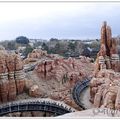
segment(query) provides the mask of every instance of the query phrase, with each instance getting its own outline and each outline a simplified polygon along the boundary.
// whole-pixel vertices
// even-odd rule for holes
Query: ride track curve
[[[51,100],[47,99],[47,100],[45,99],[35,98],[33,99],[29,99],[16,101],[5,103],[7,104],[1,104],[0,107],[0,116],[2,116],[9,113],[18,112],[33,111],[41,111],[50,112],[55,114],[55,116],[62,115],[68,113],[77,111],[73,108],[72,108],[64,103],[62,102],[55,101],[50,99]]]
[[[75,85],[73,89],[72,94],[73,99],[78,106],[84,110],[87,109],[83,103],[81,102],[80,95],[84,90],[85,88],[89,86],[90,80],[91,79],[85,78],[84,80],[80,81],[78,81]]]
[[[90,81],[90,77],[88,80],[88,78],[84,78],[84,80],[80,81],[77,82],[74,87],[72,93],[73,100],[74,100],[76,104],[84,110],[87,109],[83,103],[81,102],[80,97],[81,92],[83,92],[85,88],[89,86]],[[34,64],[28,67],[24,68],[24,70],[26,73],[30,71],[33,71],[37,65],[38,64]]]
[[[75,85],[73,89],[72,94],[73,99],[78,106],[84,110],[86,110],[87,109],[83,103],[81,102],[80,95],[84,90],[87,86],[88,88],[91,79],[85,78],[83,79],[85,80],[79,81],[75,84]],[[31,65],[28,67],[24,68],[24,70],[26,73],[30,71],[33,71],[37,65],[37,63],[32,65]],[[60,115],[71,112],[68,110],[64,110],[64,108],[61,108],[61,113],[56,112],[57,115]],[[54,104],[55,105],[54,108],[52,109],[56,109],[60,107],[58,106],[56,106],[57,104],[56,105]],[[52,104],[49,104],[48,106],[46,104],[47,107],[45,108],[48,109],[50,108],[47,108],[49,105],[53,105]],[[43,110],[41,106],[41,112],[42,111],[46,111],[44,109]],[[0,109],[0,117],[1,115],[1,107]],[[48,112],[52,112],[54,111],[48,110]],[[40,111],[40,110],[36,110],[39,111]],[[54,112],[55,114],[55,111]]]

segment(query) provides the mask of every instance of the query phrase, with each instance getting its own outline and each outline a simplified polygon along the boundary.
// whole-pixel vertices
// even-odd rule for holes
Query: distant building
[[[22,51],[27,47],[23,46],[19,46],[21,47],[18,47],[17,51]]]
[[[99,41],[99,39],[95,39],[91,40],[83,40],[81,41],[85,44],[90,44],[95,41]]]
[[[38,49],[42,49],[42,46],[41,45],[36,48]]]
[[[32,48],[34,45],[34,43],[30,42],[29,44]]]
[[[40,39],[29,39],[30,43],[42,42],[46,43],[47,41],[48,40]]]

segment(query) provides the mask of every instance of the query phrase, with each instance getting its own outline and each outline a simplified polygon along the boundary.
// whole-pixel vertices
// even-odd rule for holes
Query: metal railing
[[[84,111],[86,109],[85,105],[81,102],[80,95],[84,90],[85,88],[89,86],[90,81],[91,80],[86,78],[82,81],[78,81],[75,85],[72,92],[72,96],[76,104],[82,108]]]
[[[75,112],[75,109],[72,108],[67,105],[62,103],[63,102],[59,102],[52,100],[48,100],[37,98],[33,98],[35,99],[29,99],[25,100],[15,101],[0,105],[0,116],[2,116],[9,113],[17,112],[32,111],[42,111],[54,113],[56,116],[61,115],[72,112]]]

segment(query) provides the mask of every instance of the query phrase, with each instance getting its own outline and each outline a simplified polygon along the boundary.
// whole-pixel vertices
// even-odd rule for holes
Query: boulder
[[[29,90],[29,95],[32,97],[39,97],[40,94],[39,91],[40,93],[39,88],[37,85],[33,85]]]

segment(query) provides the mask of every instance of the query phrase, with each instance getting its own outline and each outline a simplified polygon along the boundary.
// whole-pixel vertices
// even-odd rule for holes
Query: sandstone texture
[[[33,83],[38,83],[39,87],[44,93],[43,92],[43,97],[47,97],[56,100],[64,101],[67,104],[79,110],[82,109],[78,106],[77,106],[72,97],[72,90],[77,81],[81,81],[85,79],[82,79],[88,77],[92,77],[93,73],[94,65],[95,64],[91,63],[91,59],[83,56],[79,56],[81,57],[79,59],[71,58],[66,59],[59,57],[61,58],[55,58],[51,60],[45,60],[38,63],[34,70],[32,74],[28,75],[32,77]]]
[[[47,51],[43,51],[40,49],[35,49],[30,53],[28,54],[28,58],[40,58],[45,55],[47,55]]]
[[[117,47],[117,42],[115,38],[112,38],[112,34],[110,26],[108,26],[106,22],[104,22],[102,27],[101,30],[101,42],[100,49],[97,55],[97,58],[95,64],[95,73],[93,74],[98,75],[96,74],[100,71],[98,70],[105,69],[112,69],[117,72],[119,72],[120,70],[119,64],[120,65],[118,52]]]
[[[39,49],[34,49],[31,53],[30,52],[25,60],[24,59],[24,64],[27,64],[37,62],[38,60],[45,59],[53,59],[58,57],[60,55],[56,54],[48,54],[47,51],[46,51]]]
[[[111,29],[107,24],[105,21],[101,29],[101,43],[100,50],[97,55],[96,64],[95,62],[94,76],[91,81],[90,86],[90,96],[91,96],[90,100],[94,105],[96,107],[100,107],[114,109],[119,109],[120,111],[120,71],[119,64],[120,66],[119,56],[117,52],[117,43],[115,39],[111,37]]]
[[[87,77],[92,75],[93,67],[93,63],[90,62],[90,59],[83,56],[82,55],[80,59],[70,58],[66,59],[60,58],[52,60],[46,60],[40,63],[36,66],[35,71],[37,72],[38,76],[42,78],[43,79],[49,80],[50,81],[51,79],[55,79],[56,81],[60,81],[62,84],[68,81],[72,84],[74,81],[74,83],[78,80],[80,80],[85,77],[87,76]]]
[[[96,107],[103,107],[112,109],[116,109],[120,110],[120,73],[118,73],[112,70],[108,70],[107,69],[99,71],[98,76],[93,78],[91,81],[90,88],[91,101],[94,105]]]
[[[8,53],[5,49],[1,49],[0,52],[0,102],[5,102],[14,100],[18,94],[22,93],[24,91],[25,81],[25,75],[23,69],[23,65],[21,59],[19,55],[14,53]]]

